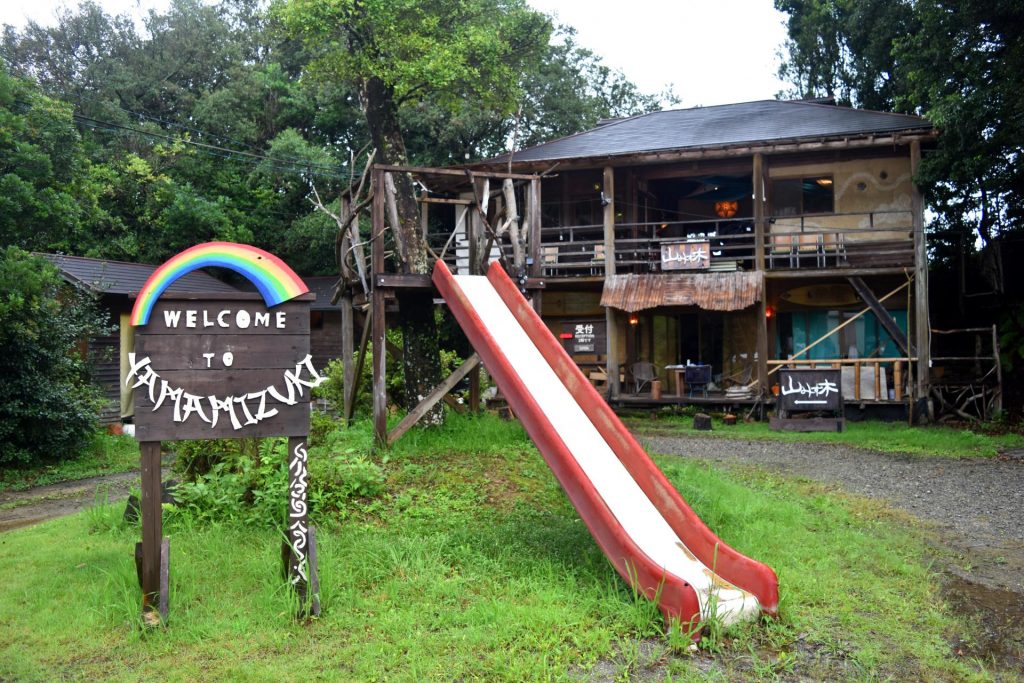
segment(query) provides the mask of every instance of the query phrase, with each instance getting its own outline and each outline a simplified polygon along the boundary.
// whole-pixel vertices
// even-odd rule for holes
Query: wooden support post
[[[354,326],[355,326],[351,296],[346,294],[340,298],[341,328],[341,355],[343,367],[343,399],[342,414],[347,422],[353,413],[353,408],[351,404],[355,394],[350,392],[354,381],[355,374],[354,361]]]
[[[1003,384],[1000,349],[996,325],[992,325],[992,351],[997,383],[995,396],[993,404],[993,409],[997,414],[1002,412],[1003,408],[1002,398],[1003,392]]]
[[[472,369],[478,366],[480,359],[478,354],[474,353],[447,378],[440,384],[411,411],[400,421],[387,437],[387,445],[391,445],[400,438],[460,381],[467,376]]]
[[[310,579],[316,574],[317,568],[309,554],[310,544],[309,534],[307,493],[309,478],[308,467],[307,436],[288,437],[288,472],[289,476],[288,491],[287,525],[288,563],[287,574],[289,583],[296,589],[300,603],[299,617],[309,616],[312,611],[310,586],[315,582]]]
[[[308,539],[309,543],[308,556],[308,562],[311,569],[309,581],[308,597],[309,595],[308,612],[308,616],[319,616],[321,612],[320,607],[320,590],[318,572],[318,550],[316,532],[315,526],[309,526],[308,531]]]
[[[481,393],[481,378],[479,364],[471,370],[469,375],[470,383],[469,400],[471,413],[476,413],[480,412]]]
[[[854,400],[860,400],[861,396],[861,374],[862,364],[859,360],[854,363]]]
[[[755,251],[755,268],[762,278],[762,296],[758,308],[758,319],[756,329],[756,353],[757,357],[756,372],[759,388],[763,395],[769,392],[768,352],[767,283],[763,275],[765,268],[765,251],[766,213],[764,187],[764,161],[762,153],[754,153],[752,161],[752,177]]]
[[[167,622],[169,613],[169,538],[163,537],[160,545],[159,584],[159,589],[158,606],[157,611],[163,624]]]
[[[755,232],[755,269],[763,272],[765,268],[765,253],[766,213],[764,187],[764,168],[763,155],[756,152],[753,156],[752,172],[754,224]]]
[[[528,214],[528,244],[529,264],[528,271],[530,278],[543,278],[543,266],[541,260],[542,210],[541,209],[541,180],[537,176],[530,180],[529,191],[529,200],[527,210]],[[543,294],[541,290],[533,290],[532,304],[535,311],[540,315],[542,311]]]
[[[768,356],[768,328],[767,305],[767,284],[762,277],[762,296],[757,308],[758,314],[758,320],[756,326],[756,372],[759,390],[762,394],[767,394],[770,389],[769,385]]]
[[[361,383],[364,364],[369,342],[372,320],[372,308],[371,312],[364,317],[359,349],[355,364],[352,383],[345,386],[346,412],[344,416],[347,425],[352,419],[357,394]]]
[[[893,365],[893,376],[894,396],[895,400],[900,401],[903,397],[903,370],[901,361],[895,361]]]
[[[873,363],[874,375],[874,400],[880,400],[884,397],[881,396],[881,383],[880,364],[877,362]]]
[[[384,272],[384,241],[383,236],[385,223],[384,218],[384,173],[375,169],[373,173],[373,183],[374,193],[371,210],[372,222],[372,235],[371,268],[373,272],[372,309],[373,367],[373,413],[375,438],[378,445],[385,445],[387,440],[386,355],[386,329],[384,292],[376,283],[376,276]]]
[[[142,564],[141,579],[143,616],[148,625],[156,625],[160,585],[160,550],[162,535],[161,480],[160,457],[161,443],[157,441],[140,442],[141,495],[142,539]]]
[[[914,180],[912,186],[911,205],[915,259],[914,264],[915,281],[914,286],[915,338],[915,346],[917,353],[916,393],[921,397],[927,396],[930,382],[930,326],[928,292],[928,271],[927,248],[924,230],[924,204],[922,195],[916,182],[916,177],[920,168],[921,154],[920,141],[915,139],[910,144],[911,173]]]
[[[603,216],[605,263],[605,275],[606,279],[616,274],[615,226],[615,202],[614,169],[607,165],[603,170],[603,191],[604,211]],[[606,316],[606,372],[608,377],[609,397],[614,398],[620,394],[619,372],[619,355],[616,313],[611,306],[605,308]]]

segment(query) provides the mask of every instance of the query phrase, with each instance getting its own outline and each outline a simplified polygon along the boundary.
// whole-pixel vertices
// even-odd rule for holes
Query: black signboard
[[[594,319],[563,321],[561,337],[565,345],[566,350],[572,355],[597,354],[603,354],[606,350],[606,324],[604,320]]]
[[[814,411],[837,411],[841,409],[842,399],[840,384],[840,370],[835,368],[823,369],[784,369],[780,370],[779,393],[780,407],[789,412]]]
[[[842,431],[845,423],[843,415],[843,401],[841,389],[841,371],[837,368],[784,368],[779,371],[779,391],[777,401],[777,414],[770,418],[770,427],[775,430],[800,431]]]

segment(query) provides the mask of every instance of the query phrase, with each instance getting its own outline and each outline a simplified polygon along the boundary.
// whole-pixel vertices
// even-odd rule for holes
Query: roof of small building
[[[306,276],[302,278],[311,291],[316,294],[316,298],[311,305],[311,310],[328,310],[337,309],[338,305],[332,305],[331,302],[335,286],[340,278],[336,275],[334,276]]]
[[[158,266],[152,265],[56,254],[40,254],[56,266],[67,281],[84,286],[99,294],[125,295],[138,293]],[[168,288],[167,292],[198,293],[232,293],[240,290],[206,273],[199,271],[193,271],[174,281]]]
[[[515,152],[513,162],[535,162],[662,152],[676,150],[722,148],[736,145],[826,139],[931,130],[933,126],[927,119],[917,116],[858,109],[812,100],[764,100],[751,102],[660,111],[627,118],[604,121],[592,129]],[[506,155],[482,162],[493,163],[508,160]]]

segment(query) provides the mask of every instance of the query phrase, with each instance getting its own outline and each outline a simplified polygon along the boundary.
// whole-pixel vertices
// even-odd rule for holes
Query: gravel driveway
[[[775,441],[758,441],[640,433],[638,437],[650,452],[694,458],[718,463],[755,465],[837,486],[850,493],[880,499],[919,518],[939,525],[942,543],[964,556],[958,573],[969,572],[972,580],[1024,594],[1024,458],[1016,453],[1005,459],[954,459],[882,453],[840,445]]]

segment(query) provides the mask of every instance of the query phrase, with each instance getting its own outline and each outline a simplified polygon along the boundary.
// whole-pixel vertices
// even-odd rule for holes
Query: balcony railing
[[[770,216],[765,242],[765,267],[771,270],[820,268],[908,266],[913,265],[912,213],[908,210],[803,216]],[[692,221],[617,223],[615,227],[615,263],[617,273],[662,273],[663,245],[706,241],[710,254],[706,266],[699,269],[714,271],[751,270],[756,269],[754,223],[750,216],[731,219]],[[606,257],[602,224],[543,228],[540,255],[544,277],[604,276]]]

